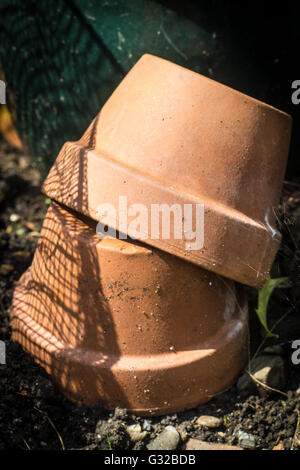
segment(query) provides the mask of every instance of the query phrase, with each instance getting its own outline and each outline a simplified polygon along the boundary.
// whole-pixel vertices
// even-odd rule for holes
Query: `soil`
[[[169,424],[175,425],[181,436],[181,449],[187,439],[192,438],[234,445],[238,444],[237,431],[241,430],[255,436],[255,449],[300,449],[300,370],[291,363],[292,341],[300,338],[300,178],[284,183],[281,202],[276,211],[279,228],[284,237],[271,273],[272,277],[288,276],[288,280],[273,292],[268,309],[268,324],[279,337],[266,340],[256,315],[257,290],[249,288],[251,356],[270,345],[280,346],[285,363],[286,387],[283,393],[261,391],[249,396],[248,392],[238,393],[236,384],[229,390],[215,397],[208,403],[186,412],[148,419],[151,429],[145,439],[136,443],[132,442],[126,430],[127,425],[138,423],[144,424],[145,419],[127,414],[126,410],[116,409],[113,414],[99,407],[91,408],[79,407],[60,394],[54,387],[47,375],[19,345],[10,339],[10,310],[13,291],[17,281],[30,264],[49,201],[40,191],[40,176],[32,164],[30,157],[21,151],[17,151],[4,142],[0,140],[0,339],[6,343],[6,364],[0,366],[0,449],[142,449]],[[218,428],[204,428],[195,423],[200,415],[210,415],[222,418],[222,422]]]

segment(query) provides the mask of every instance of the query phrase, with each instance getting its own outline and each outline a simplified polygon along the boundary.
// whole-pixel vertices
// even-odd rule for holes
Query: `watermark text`
[[[156,204],[158,203],[151,204],[150,208],[143,204],[139,203],[128,205],[127,196],[119,196],[118,207],[115,207],[111,204],[106,203],[98,206],[97,210],[97,214],[99,221],[96,229],[98,237],[102,239],[107,236],[120,239],[126,239],[128,238],[142,240],[159,240],[157,239],[170,240],[181,239],[185,240],[185,248],[187,251],[203,249],[204,243],[204,204],[202,203],[180,205],[175,203],[171,205],[166,203]],[[118,235],[115,228],[118,227]]]

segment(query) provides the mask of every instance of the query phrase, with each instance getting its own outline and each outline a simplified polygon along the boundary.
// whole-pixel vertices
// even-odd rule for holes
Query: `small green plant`
[[[107,432],[106,434],[106,439],[108,444],[109,450],[112,450],[111,442],[109,436]]]
[[[269,299],[274,289],[280,284],[287,280],[287,277],[284,277],[272,279],[269,277],[266,282],[264,286],[258,291],[258,306],[256,312],[261,323],[264,328],[267,337],[279,337],[269,330],[267,322],[267,310]]]
[[[50,199],[52,198],[46,198],[45,201],[46,206],[47,205],[51,205],[52,200]]]

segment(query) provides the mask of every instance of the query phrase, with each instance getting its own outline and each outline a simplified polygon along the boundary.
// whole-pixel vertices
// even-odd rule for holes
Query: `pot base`
[[[239,372],[245,364],[247,355],[246,346],[246,307],[242,309],[240,320],[230,324],[197,350],[175,351],[149,356],[108,357],[97,352],[69,346],[61,342],[26,314],[26,303],[21,300],[15,313],[13,339],[21,343],[26,351],[31,353],[53,379],[58,388],[69,398],[85,405],[92,406],[100,402],[105,408],[112,410],[117,407],[126,408],[129,412],[142,416],[161,415],[186,410],[206,402],[216,394],[227,389],[233,382]],[[15,294],[15,301],[24,298],[24,287],[30,276],[28,271],[17,288]]]

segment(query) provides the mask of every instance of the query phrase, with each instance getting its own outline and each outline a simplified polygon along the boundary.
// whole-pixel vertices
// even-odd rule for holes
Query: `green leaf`
[[[289,278],[284,277],[272,279],[269,277],[266,282],[264,286],[258,291],[258,307],[256,310],[259,319],[265,330],[267,337],[278,337],[278,335],[273,334],[269,329],[267,323],[267,308],[270,297],[273,291],[277,286]]]
[[[110,450],[112,450],[111,442],[109,436],[107,432],[106,433],[106,437],[109,449]]]

